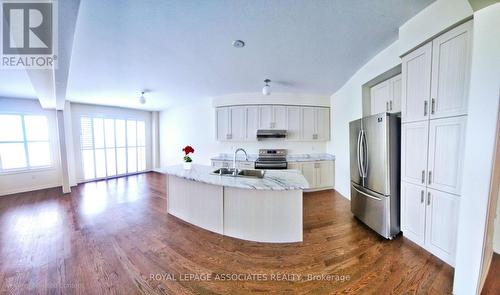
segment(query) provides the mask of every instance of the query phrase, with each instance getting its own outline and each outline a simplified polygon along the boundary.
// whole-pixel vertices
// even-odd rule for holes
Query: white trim
[[[29,192],[37,190],[46,189],[51,188],[60,187],[63,185],[60,183],[49,183],[51,184],[36,185],[28,187],[23,187],[23,188],[0,191],[0,197],[6,196],[19,193]]]

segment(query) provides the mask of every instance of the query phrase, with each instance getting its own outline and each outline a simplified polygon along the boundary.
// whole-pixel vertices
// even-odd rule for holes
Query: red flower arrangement
[[[190,146],[189,145],[185,147],[182,150],[185,154],[184,158],[183,158],[186,163],[188,163],[192,162],[191,156],[190,158],[189,155],[190,153],[194,153],[195,150]]]

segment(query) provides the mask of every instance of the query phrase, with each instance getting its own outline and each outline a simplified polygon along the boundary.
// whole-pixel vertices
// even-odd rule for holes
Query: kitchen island
[[[293,170],[265,170],[264,178],[223,176],[213,175],[214,167],[194,164],[190,170],[185,170],[182,165],[168,167],[162,170],[168,175],[167,187],[168,213],[194,225],[223,235],[251,241],[275,243],[301,242],[303,226],[302,217],[302,191],[309,187],[307,182],[300,172]]]

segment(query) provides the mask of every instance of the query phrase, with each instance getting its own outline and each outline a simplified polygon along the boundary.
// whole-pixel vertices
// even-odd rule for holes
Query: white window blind
[[[146,154],[145,125],[144,121],[81,116],[81,149],[84,180],[91,180],[112,177],[141,172],[146,170]]]

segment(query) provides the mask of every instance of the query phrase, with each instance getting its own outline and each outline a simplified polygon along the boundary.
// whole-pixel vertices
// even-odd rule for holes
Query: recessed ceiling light
[[[241,40],[236,40],[232,42],[233,47],[238,48],[243,48],[245,46],[245,42]]]

